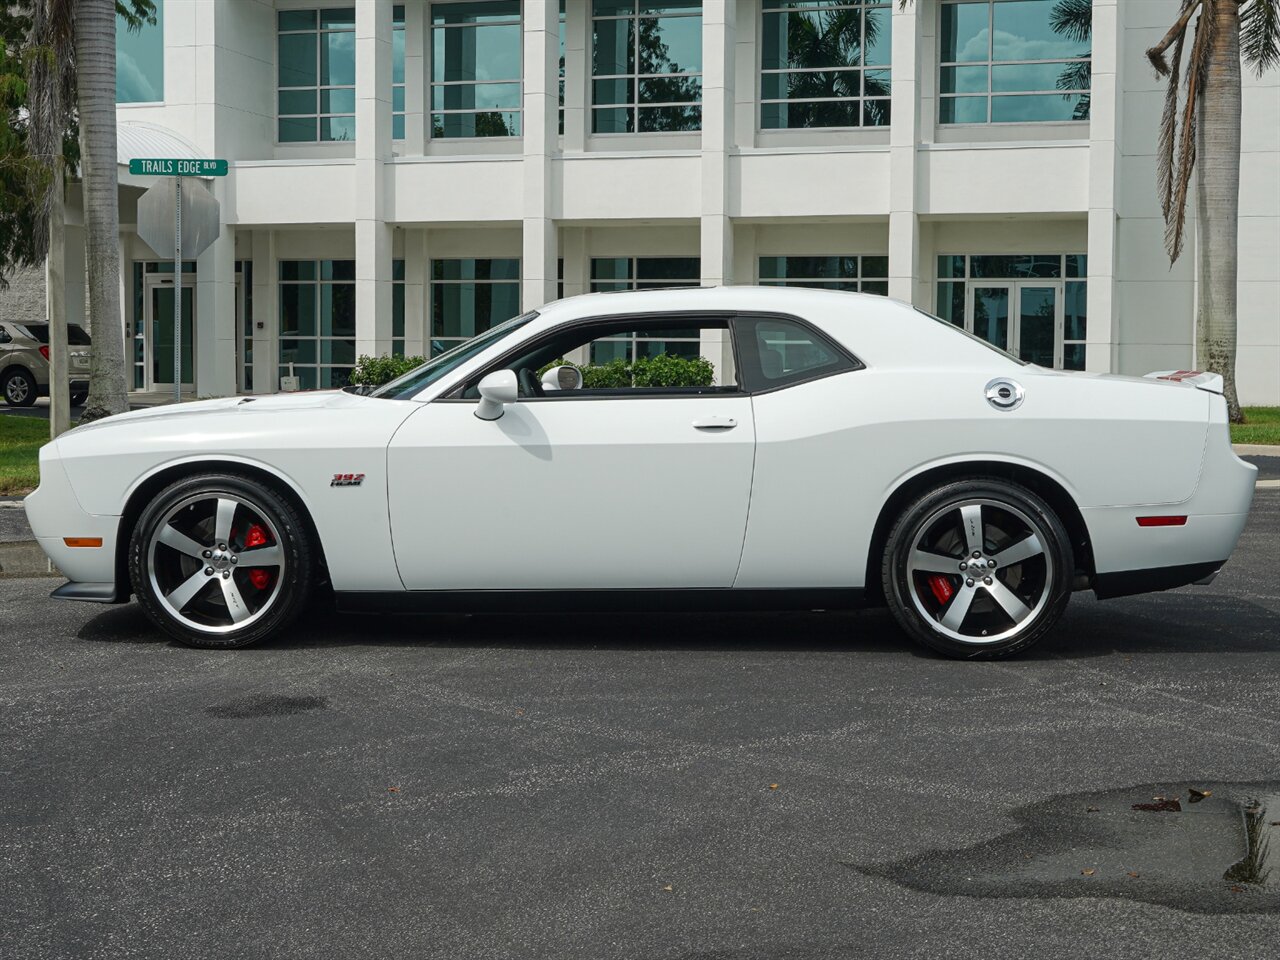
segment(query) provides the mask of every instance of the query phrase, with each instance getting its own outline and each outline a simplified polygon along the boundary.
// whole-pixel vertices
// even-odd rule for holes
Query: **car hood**
[[[206,417],[231,411],[245,415],[264,414],[276,415],[296,411],[308,411],[325,408],[338,409],[351,409],[376,400],[371,398],[341,391],[314,391],[261,396],[229,397],[139,409],[98,420],[78,427],[63,436],[69,436],[125,424],[136,425],[148,421],[162,422],[166,425],[199,420]]]

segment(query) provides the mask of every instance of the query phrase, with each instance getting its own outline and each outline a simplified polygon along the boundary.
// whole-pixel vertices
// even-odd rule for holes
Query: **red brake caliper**
[[[246,550],[267,545],[268,539],[265,531],[259,524],[252,524],[246,534],[244,546]],[[271,572],[263,568],[253,568],[248,571],[250,581],[257,590],[264,590],[269,586],[272,578]]]
[[[928,577],[928,581],[933,594],[938,601],[940,605],[945,605],[951,598],[954,594],[954,589],[948,577],[942,574],[933,574]]]

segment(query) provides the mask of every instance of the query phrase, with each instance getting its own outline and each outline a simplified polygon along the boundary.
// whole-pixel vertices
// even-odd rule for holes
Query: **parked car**
[[[115,603],[136,597],[151,619],[180,642],[205,647],[240,647],[279,633],[329,582],[341,608],[367,611],[452,610],[759,608],[886,604],[909,636],[950,656],[992,658],[1022,651],[1054,627],[1074,590],[1091,589],[1102,599],[1210,580],[1228,559],[1246,522],[1257,471],[1231,451],[1221,377],[1184,371],[1147,379],[1065,372],[1028,365],[942,320],[885,297],[793,288],[727,287],[588,295],[558,302],[501,324],[371,393],[331,392],[220,399],[129,413],[81,426],[41,449],[40,486],[25,503],[40,544],[69,580],[53,597]],[[659,356],[705,357],[715,381],[694,386],[656,382],[662,362],[628,378],[627,365]],[[585,387],[582,368],[621,361],[622,377],[606,386]]]
[[[9,406],[29,407],[40,397],[49,395],[50,379],[49,344],[49,327],[47,323],[23,322],[0,322],[0,392]],[[87,396],[89,388],[90,350],[91,342],[89,334],[80,326],[70,325],[68,329],[69,353],[70,401],[73,406],[81,405]]]

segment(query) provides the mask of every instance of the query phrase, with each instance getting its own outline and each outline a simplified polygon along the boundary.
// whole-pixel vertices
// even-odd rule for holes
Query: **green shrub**
[[[678,387],[711,386],[714,382],[714,368],[710,361],[702,357],[688,358],[665,354],[661,354],[648,358],[638,358],[633,364],[619,358],[602,365],[576,365],[561,358],[543,366],[538,372],[539,377],[549,369],[562,365],[574,366],[583,373],[583,389],[617,389],[633,387]]]
[[[383,385],[409,372],[425,362],[425,357],[405,357],[389,356],[373,357],[361,354],[349,378],[349,384],[373,388]]]

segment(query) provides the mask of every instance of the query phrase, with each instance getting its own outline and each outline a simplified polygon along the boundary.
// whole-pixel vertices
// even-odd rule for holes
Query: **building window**
[[[592,258],[590,268],[590,292],[601,292],[699,286],[700,280],[700,257],[632,257],[628,258]],[[663,353],[688,357],[699,357],[700,337],[696,327],[688,330],[664,331],[660,337],[650,336],[643,329],[600,339],[591,343],[588,360],[592,365],[601,365],[616,359],[633,362],[640,357],[648,357]]]
[[[436,138],[465,138],[521,135],[522,83],[520,0],[476,0],[462,3],[435,3],[431,5],[432,80],[431,85],[432,136]]]
[[[1011,255],[947,255],[938,257],[937,315],[950,322],[1027,361],[1046,367],[1074,370],[1084,370],[1087,334],[1087,257],[1082,254],[1019,254]]]
[[[558,83],[559,97],[559,134],[563,137],[564,131],[565,83],[566,43],[567,34],[565,0],[560,0],[559,5],[559,79]]]
[[[519,259],[432,259],[431,302],[431,333],[430,354],[434,356],[519,314],[520,296]]]
[[[702,68],[702,21],[700,0],[592,0],[592,132],[599,133],[694,131],[701,129]]]
[[[356,358],[355,321],[355,260],[292,260],[280,262],[280,311],[279,376],[290,375],[290,364],[303,389],[322,389],[339,388],[346,385]]]
[[[278,11],[278,140],[282,143],[355,140],[355,7]]]
[[[406,93],[405,72],[406,26],[404,5],[394,5],[393,9],[392,42],[392,140],[405,140],[405,97]]]
[[[164,0],[154,0],[156,24],[143,23],[138,31],[129,31],[125,19],[118,17],[115,40],[116,52],[116,103],[162,102],[164,98]]]
[[[253,344],[254,322],[253,299],[253,260],[236,260],[235,265],[237,288],[240,300],[241,326],[241,346],[239,354],[241,369],[241,389],[246,392],[253,392]]]
[[[392,356],[401,357],[405,356],[405,312],[406,308],[405,261],[401,259],[394,259],[392,265]]]
[[[940,101],[939,118],[942,124],[1005,123],[1063,121],[1088,121],[1090,113],[1091,53],[1091,5],[1070,0],[944,0],[941,9]]]
[[[796,286],[862,292],[888,296],[888,256],[774,256],[759,258],[759,283],[764,286]]]
[[[761,127],[767,129],[785,128],[887,126],[890,118],[892,8],[888,2],[820,2],[800,3],[766,0],[762,22],[761,63]]]

